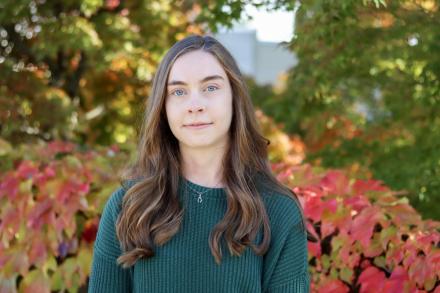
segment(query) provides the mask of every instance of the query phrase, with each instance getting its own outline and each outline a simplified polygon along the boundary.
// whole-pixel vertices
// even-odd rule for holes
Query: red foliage
[[[440,232],[440,223],[430,220],[423,221],[405,198],[400,198],[379,181],[349,178],[342,170],[318,171],[307,165],[298,166],[278,163],[272,166],[279,179],[291,187],[298,196],[308,220],[308,231],[319,240],[308,244],[310,269],[312,280],[312,292],[440,292]],[[45,292],[77,288],[85,282],[89,273],[92,248],[96,235],[100,212],[110,192],[118,183],[110,166],[116,161],[126,162],[126,156],[119,156],[119,148],[113,147],[99,151],[80,152],[70,143],[53,142],[47,146],[37,147],[27,152],[36,156],[16,161],[15,168],[0,175],[0,292],[15,292],[15,283],[24,284],[20,291],[44,288]]]
[[[101,191],[100,185],[112,188],[112,184],[117,184],[106,157],[113,157],[119,151],[117,147],[95,151],[79,152],[74,144],[61,142],[53,142],[45,146],[37,146],[25,151],[27,159],[15,160],[15,168],[0,175],[0,247],[0,292],[16,292],[15,284],[19,281],[19,291],[33,290],[33,292],[50,292],[49,288],[62,291],[67,289],[73,290],[84,284],[87,278],[91,261],[92,246],[96,236],[99,216],[106,197],[96,194]],[[105,191],[106,196],[110,193]]]
[[[423,221],[420,216],[408,203],[408,199],[396,197],[398,193],[390,190],[379,181],[348,178],[342,170],[331,170],[322,174],[314,174],[313,169],[307,165],[293,167],[286,164],[277,164],[273,169],[275,173],[279,174],[278,179],[289,185],[298,196],[304,208],[305,216],[309,221],[308,230],[318,239],[317,243],[309,242],[308,247],[313,292],[346,292],[350,291],[371,292],[425,292],[433,290],[438,291],[440,280],[440,223],[431,220]]]

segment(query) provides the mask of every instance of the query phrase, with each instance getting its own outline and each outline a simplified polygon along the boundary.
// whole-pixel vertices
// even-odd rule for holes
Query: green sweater
[[[271,244],[265,256],[257,256],[249,246],[240,257],[230,255],[225,245],[222,246],[222,260],[220,265],[216,264],[209,248],[208,237],[211,230],[223,217],[227,207],[225,190],[221,188],[208,188],[181,178],[179,189],[179,199],[185,209],[184,219],[178,233],[169,241],[162,246],[155,247],[155,256],[148,259],[139,259],[132,268],[124,269],[116,264],[116,259],[122,253],[115,231],[115,223],[121,208],[121,203],[126,190],[121,186],[112,194],[104,207],[95,243],[88,292],[134,292],[138,293],[155,292],[186,292],[190,293],[205,292],[213,293],[218,292],[232,293],[237,292],[299,292],[309,292],[309,277],[307,263],[307,245],[306,234],[301,223],[300,212],[295,201],[287,196],[271,192],[262,193],[271,227]],[[200,203],[197,194],[190,188],[204,193]],[[254,243],[260,243],[262,237],[261,228]],[[188,184],[187,192],[184,192],[184,183]]]

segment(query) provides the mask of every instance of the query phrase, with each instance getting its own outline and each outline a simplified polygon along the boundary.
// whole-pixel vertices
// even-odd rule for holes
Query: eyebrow
[[[224,78],[222,76],[218,75],[211,75],[206,77],[201,80],[201,83],[203,83],[207,81],[218,79],[220,79],[224,80]],[[182,81],[176,81],[174,80],[167,83],[167,86],[180,85],[186,85],[186,83]]]

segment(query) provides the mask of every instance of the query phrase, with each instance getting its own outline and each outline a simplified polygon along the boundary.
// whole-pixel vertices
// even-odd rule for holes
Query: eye
[[[172,95],[181,96],[185,93],[184,92],[182,89],[178,89],[171,92]]]
[[[207,90],[210,92],[214,91],[220,88],[216,87],[218,86],[211,85],[207,87]]]

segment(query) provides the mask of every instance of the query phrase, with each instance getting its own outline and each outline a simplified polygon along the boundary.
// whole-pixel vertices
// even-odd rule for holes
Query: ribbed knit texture
[[[140,293],[153,292],[157,293],[182,292],[223,292],[227,293],[242,292],[270,292],[274,293],[295,292],[309,292],[309,276],[307,266],[307,245],[306,234],[302,225],[300,212],[295,201],[287,196],[270,192],[262,192],[271,227],[271,242],[268,252],[263,256],[257,256],[249,246],[240,257],[230,255],[226,245],[222,243],[222,261],[220,265],[216,264],[209,248],[208,239],[210,231],[223,217],[227,207],[226,194],[223,188],[208,188],[189,181],[181,177],[179,188],[179,199],[185,209],[185,215],[179,231],[173,238],[162,246],[155,248],[155,257],[138,260],[136,264],[128,270],[117,265],[116,259],[122,253],[115,231],[115,223],[121,208],[121,203],[126,190],[121,187],[114,191],[104,207],[94,247],[92,270],[89,282],[89,292],[133,292]],[[198,196],[193,190],[205,192],[202,196],[202,202],[198,202]],[[261,243],[262,235],[260,230],[254,243]]]

